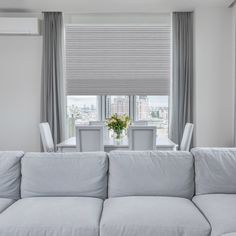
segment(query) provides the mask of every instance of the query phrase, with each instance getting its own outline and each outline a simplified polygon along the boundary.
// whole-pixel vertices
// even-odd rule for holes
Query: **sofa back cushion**
[[[187,198],[191,198],[194,193],[194,177],[193,156],[188,152],[172,152],[144,151],[136,152],[138,151],[114,151],[109,154],[109,170],[108,193],[108,197],[138,196],[171,196]]]
[[[20,195],[20,179],[21,171],[20,160],[24,154],[23,152],[19,151],[3,151],[1,152],[0,153],[0,198],[19,199]]]
[[[102,152],[95,152],[93,153],[27,153],[22,160],[22,175],[21,194],[22,198],[31,197],[61,196],[69,196],[92,197],[101,198],[103,199],[107,197],[107,178],[108,162],[106,153]]]
[[[204,194],[221,193],[236,193],[236,148],[196,148],[191,150],[194,156],[195,160],[195,173],[196,191],[196,195]]]

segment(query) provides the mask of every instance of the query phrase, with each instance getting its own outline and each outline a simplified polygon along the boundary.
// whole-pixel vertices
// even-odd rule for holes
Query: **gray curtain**
[[[188,122],[193,123],[193,13],[189,12],[175,12],[172,17],[173,21],[172,23],[173,31],[173,54],[172,63],[173,67],[172,72],[172,78],[170,100],[170,114],[169,137],[176,143],[180,145],[185,125]]]
[[[53,139],[55,144],[61,142],[64,137],[64,114],[64,99],[63,76],[63,18],[61,12],[46,12],[42,14],[44,15],[42,32],[43,34],[43,49],[42,72],[41,102],[41,122],[48,122],[51,128]]]

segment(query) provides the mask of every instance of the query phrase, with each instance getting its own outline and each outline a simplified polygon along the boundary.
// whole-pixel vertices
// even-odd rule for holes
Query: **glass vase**
[[[113,131],[113,138],[116,143],[119,144],[121,143],[123,136],[123,130],[119,132]]]

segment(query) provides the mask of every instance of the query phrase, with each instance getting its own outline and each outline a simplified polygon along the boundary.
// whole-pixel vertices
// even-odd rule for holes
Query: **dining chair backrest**
[[[104,121],[91,121],[90,120],[89,125],[94,126],[95,126],[99,125],[104,127],[104,131],[103,129],[104,135],[104,140],[108,139],[109,137],[109,131],[106,125],[106,122]]]
[[[148,125],[148,121],[144,120],[140,120],[138,121],[134,121],[132,125],[137,126],[147,126]]]
[[[76,126],[76,146],[78,150],[78,151],[83,152],[104,151],[104,129],[103,125],[97,125],[95,126],[90,125],[86,126]]]
[[[54,152],[55,150],[54,144],[51,131],[49,124],[50,123],[44,122],[46,123],[40,123],[39,126],[41,139],[43,147],[44,152]]]
[[[155,150],[156,148],[156,127],[154,126],[139,126],[141,125],[135,126],[133,125],[129,127],[128,133],[128,137],[129,149],[132,150]]]
[[[75,120],[75,126],[89,125],[89,122],[87,121]]]
[[[95,126],[100,125],[106,126],[105,125],[105,121],[89,121],[89,125],[97,125]]]
[[[189,151],[190,149],[191,142],[193,133],[194,125],[191,123],[186,123],[184,130],[183,135],[180,146],[180,150],[183,151]]]

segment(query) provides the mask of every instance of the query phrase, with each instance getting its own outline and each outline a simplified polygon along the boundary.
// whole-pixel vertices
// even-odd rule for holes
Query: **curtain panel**
[[[64,99],[63,76],[63,17],[61,12],[43,12],[44,17],[42,30],[43,38],[43,48],[42,71],[41,98],[41,122],[48,122],[51,128],[53,139],[55,144],[61,142],[64,137],[64,114]]]
[[[193,12],[174,12],[172,19],[172,27],[173,33],[172,37],[173,43],[172,48],[173,52],[172,57],[172,77],[170,103],[169,136],[173,141],[179,145],[181,141],[185,125],[188,122],[193,123]]]

